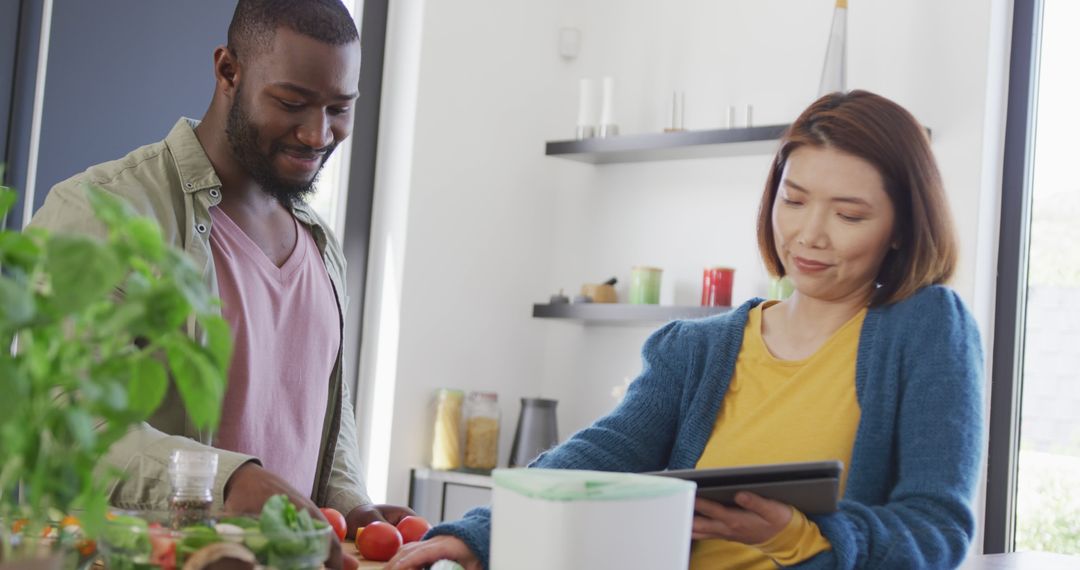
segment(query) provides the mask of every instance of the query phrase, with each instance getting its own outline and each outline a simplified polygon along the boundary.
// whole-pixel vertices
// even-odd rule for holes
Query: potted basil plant
[[[72,567],[78,545],[68,522],[58,525],[56,519],[75,514],[85,537],[92,538],[102,529],[108,506],[106,479],[97,468],[106,451],[134,425],[147,419],[160,404],[173,381],[193,422],[201,430],[217,426],[232,348],[229,330],[197,268],[185,255],[166,244],[155,221],[136,215],[129,204],[102,190],[86,187],[95,214],[108,229],[107,240],[39,230],[0,232],[0,427],[0,570],[31,564],[40,568],[44,559],[59,567]],[[14,191],[0,186],[0,221],[17,200]],[[204,343],[194,341],[184,333],[191,318],[205,331]]]

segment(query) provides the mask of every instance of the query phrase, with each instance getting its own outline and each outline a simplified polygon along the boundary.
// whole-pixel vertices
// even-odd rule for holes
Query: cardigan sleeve
[[[808,568],[864,568],[887,569],[916,568],[955,568],[963,561],[976,528],[971,503],[977,484],[983,439],[983,357],[977,327],[956,294],[942,287],[932,287],[906,310],[911,326],[904,327],[900,351],[900,383],[896,407],[893,472],[895,479],[884,505],[870,505],[844,500],[836,514],[814,518],[833,548],[798,566]]]
[[[643,367],[641,373],[630,386],[624,399],[614,411],[574,435],[566,442],[540,455],[529,467],[631,472],[659,470],[666,467],[674,442],[679,416],[679,408],[685,372],[693,350],[680,333],[680,323],[676,320],[653,333],[642,349]],[[481,507],[469,511],[462,520],[436,525],[425,538],[443,535],[452,535],[462,540],[479,558],[484,568],[489,568],[491,525],[491,507]]]

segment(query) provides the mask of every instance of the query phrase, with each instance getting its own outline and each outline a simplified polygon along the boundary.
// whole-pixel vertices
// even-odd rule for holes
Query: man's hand
[[[717,502],[704,499],[695,499],[695,513],[692,529],[693,540],[718,538],[750,545],[763,543],[780,533],[792,519],[793,506],[745,492],[739,492],[734,499],[738,507],[727,507]]]
[[[259,514],[265,502],[273,495],[285,494],[291,502],[299,508],[307,510],[312,516],[325,521],[325,518],[314,503],[309,498],[298,491],[283,479],[252,461],[243,465],[232,474],[224,489],[224,507],[227,512],[239,514]]]
[[[383,570],[420,570],[444,559],[456,561],[467,570],[482,570],[481,564],[476,556],[463,541],[453,536],[441,535],[424,541],[407,544],[389,561]]]
[[[308,511],[314,519],[325,521],[325,517],[313,502],[294,488],[283,479],[253,462],[249,462],[243,465],[232,474],[224,489],[224,507],[227,512],[256,515],[260,513],[265,502],[273,495],[282,494],[286,495],[290,501],[298,507]],[[344,555],[339,541],[333,539],[330,556],[326,563],[327,567],[333,569],[355,570],[359,566],[359,562],[350,556]]]
[[[376,521],[383,521],[395,525],[406,516],[416,516],[415,512],[406,507],[390,505],[365,505],[354,508],[346,515],[347,531],[347,538],[354,537],[357,529]]]

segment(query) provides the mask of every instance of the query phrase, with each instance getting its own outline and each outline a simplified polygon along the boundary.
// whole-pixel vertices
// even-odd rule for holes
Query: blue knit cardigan
[[[983,359],[977,326],[957,295],[948,288],[930,285],[902,302],[869,309],[860,332],[855,383],[861,411],[844,496],[837,513],[812,517],[833,547],[796,566],[803,568],[953,568],[962,562],[976,527],[971,502],[977,483],[983,445]],[[643,371],[631,385],[622,403],[611,413],[538,458],[530,467],[632,472],[694,468],[707,443],[734,370],[749,310],[762,301],[755,299],[724,315],[698,320],[672,322],[652,334],[643,347]],[[463,540],[488,568],[491,522],[489,507],[470,510],[462,520],[436,526],[427,536],[453,535]]]

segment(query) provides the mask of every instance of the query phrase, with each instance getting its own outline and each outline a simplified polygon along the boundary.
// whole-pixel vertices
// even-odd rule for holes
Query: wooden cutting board
[[[343,551],[348,554],[350,554],[360,561],[359,570],[380,570],[384,567],[386,563],[366,560],[361,557],[353,541],[346,541],[342,543]]]

